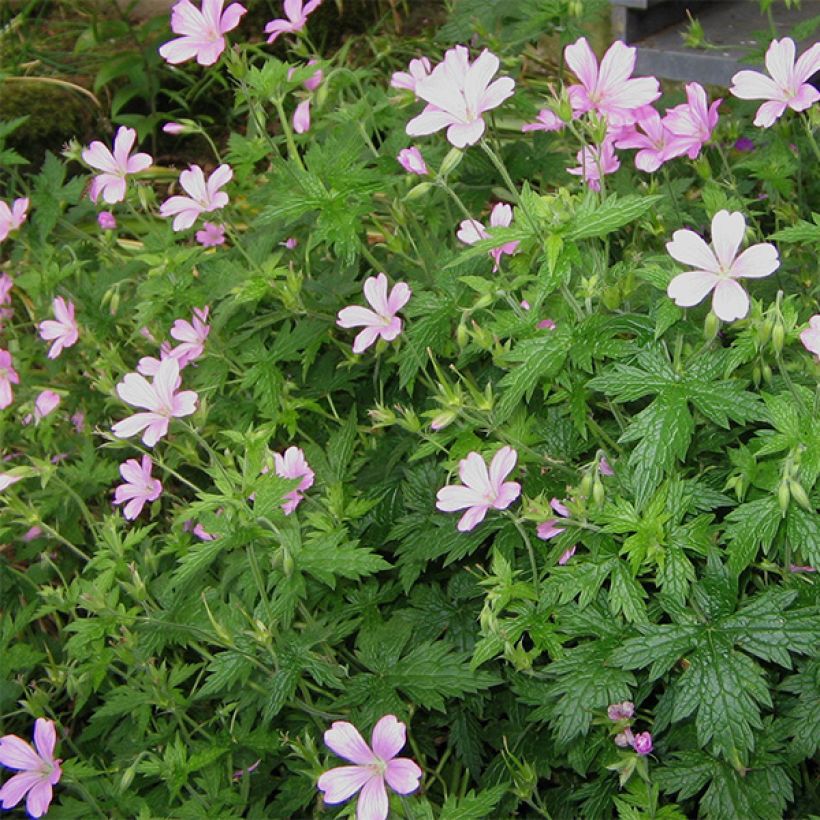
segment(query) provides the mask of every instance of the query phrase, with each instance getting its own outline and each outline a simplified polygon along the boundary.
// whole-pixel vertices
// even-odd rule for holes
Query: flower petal
[[[0,790],[0,806],[5,809],[11,809],[19,803],[26,794],[38,784],[42,782],[42,776],[36,772],[24,771],[15,775],[5,782]]]
[[[393,715],[388,713],[377,722],[372,731],[371,742],[373,753],[384,761],[390,761],[396,756],[406,743],[406,726]]]
[[[323,797],[325,803],[336,804],[347,800],[360,789],[367,781],[373,777],[373,771],[365,766],[344,766],[331,769],[321,775],[317,784],[319,789],[324,792]]]
[[[512,447],[504,446],[495,454],[490,464],[489,471],[489,480],[495,494],[497,493],[504,480],[515,467],[517,460],[517,452]]]
[[[362,788],[357,807],[357,820],[386,820],[389,806],[383,777],[374,776]]]
[[[778,249],[771,243],[759,243],[748,248],[735,259],[731,272],[732,277],[755,278],[762,278],[768,276],[779,267]]]
[[[716,287],[714,292],[712,305],[715,313],[721,320],[728,322],[743,318],[747,315],[749,308],[749,298],[746,292],[737,281],[730,279],[720,281]]]
[[[40,757],[48,763],[53,763],[54,759],[54,752],[56,741],[56,733],[54,721],[42,718],[38,718],[35,722],[34,733],[34,741],[35,747]]]
[[[351,723],[344,721],[336,721],[324,734],[325,744],[337,755],[356,764],[365,765],[373,763],[375,758],[373,753],[362,737],[358,730]]]
[[[713,245],[717,259],[723,268],[728,271],[733,263],[744,237],[746,224],[742,212],[729,212],[725,209],[717,212],[712,219],[711,228]]]
[[[440,511],[450,512],[459,510],[474,506],[483,503],[483,497],[472,488],[459,485],[448,485],[438,490],[436,506]]]
[[[666,244],[667,251],[673,259],[684,264],[691,265],[699,270],[717,273],[719,269],[719,264],[712,250],[699,235],[688,229],[674,231],[672,241]]]
[[[484,520],[488,508],[487,504],[472,506],[461,518],[458,523],[457,529],[462,532],[471,531],[476,526]]]
[[[36,770],[41,767],[42,761],[30,744],[16,735],[6,735],[0,739],[0,764],[12,769],[23,770]]]
[[[403,795],[408,794],[414,791],[418,788],[420,779],[422,775],[422,771],[418,765],[412,760],[408,758],[396,758],[389,761],[385,775],[385,779],[388,785],[396,792]]]
[[[716,274],[706,271],[691,271],[680,274],[671,280],[667,289],[667,295],[674,300],[679,307],[690,307],[700,303],[705,297],[716,285],[720,280]]]

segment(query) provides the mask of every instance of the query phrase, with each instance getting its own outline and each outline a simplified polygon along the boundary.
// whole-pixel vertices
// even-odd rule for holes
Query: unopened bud
[[[605,499],[605,489],[600,479],[596,476],[593,483],[592,494],[594,500],[599,506],[603,504]]]
[[[580,483],[579,488],[580,495],[585,498],[589,497],[592,490],[593,482],[593,477],[588,473],[585,474]]]
[[[469,340],[469,333],[467,327],[462,323],[460,323],[457,328],[456,334],[456,338],[459,348],[462,349],[468,344]]]
[[[776,354],[780,354],[783,348],[785,337],[785,331],[782,322],[778,321],[774,326],[772,330],[772,347]]]
[[[432,183],[428,182],[421,182],[413,187],[404,197],[404,201],[411,201],[420,198],[428,193],[428,192],[432,187]]]
[[[445,177],[451,173],[460,163],[464,156],[464,152],[457,148],[452,148],[445,157],[439,169],[439,176]]]
[[[757,328],[757,338],[761,345],[766,344],[771,336],[773,328],[773,321],[769,318],[767,318],[759,324]]]
[[[294,560],[289,550],[283,548],[282,563],[282,571],[286,578],[290,578],[292,576],[295,565]]]
[[[485,308],[493,304],[494,300],[492,294],[484,294],[475,302],[474,308],[477,310]]]
[[[802,507],[809,512],[813,512],[810,500],[805,490],[799,482],[795,480],[790,480],[788,483],[788,487],[792,498]]]
[[[717,334],[719,327],[719,319],[713,311],[710,311],[705,320],[704,325],[704,339],[708,341],[712,340]]]
[[[765,383],[770,383],[772,379],[772,371],[770,366],[766,363],[764,363],[761,369],[762,377]]]
[[[782,482],[779,487],[778,492],[778,502],[782,516],[786,515],[790,501],[791,494],[788,482]]]

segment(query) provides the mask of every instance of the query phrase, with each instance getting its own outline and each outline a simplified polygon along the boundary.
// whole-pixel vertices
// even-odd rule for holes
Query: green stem
[[[291,128],[285,113],[281,98],[274,98],[274,104],[276,108],[282,130],[285,137],[288,150],[289,157],[295,161],[303,172],[306,170],[295,142]]]
[[[538,598],[540,590],[540,584],[535,553],[528,535],[522,526],[520,521],[512,513],[508,513],[508,516],[521,536],[526,546],[529,557],[533,579],[534,592]]]
[[[808,138],[816,159],[820,162],[820,149],[814,136],[809,120],[808,114],[804,113],[799,117],[803,122]]]

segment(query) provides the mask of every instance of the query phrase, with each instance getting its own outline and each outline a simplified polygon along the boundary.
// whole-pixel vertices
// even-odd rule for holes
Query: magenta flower
[[[736,140],[733,147],[736,151],[744,153],[754,151],[755,149],[755,145],[754,141],[747,137],[741,137]]]
[[[152,459],[147,455],[143,455],[141,462],[130,458],[120,465],[119,472],[126,483],[116,486],[114,504],[118,505],[127,502],[123,510],[126,519],[133,520],[139,516],[145,503],[155,501],[160,495],[162,491],[162,485],[160,481],[152,477]]]
[[[491,82],[500,65],[499,58],[485,49],[474,62],[470,65],[467,47],[457,46],[445,53],[444,61],[436,66],[428,77],[418,80],[415,86],[416,95],[428,103],[423,112],[408,122],[405,132],[411,136],[427,135],[447,127],[447,138],[452,145],[459,148],[475,144],[483,135],[485,128],[483,113],[497,107],[514,92],[514,82],[512,78],[504,77]]]
[[[181,319],[176,320],[170,331],[170,335],[180,343],[171,351],[171,355],[179,361],[180,370],[202,355],[205,343],[210,332],[210,327],[207,323],[209,315],[209,306],[204,308],[195,308],[191,322]]]
[[[269,21],[266,25],[264,30],[269,36],[266,42],[273,43],[282,33],[296,33],[302,30],[307,22],[307,17],[321,4],[322,0],[310,0],[306,3],[301,0],[284,0],[283,8],[286,19],[280,18]]]
[[[710,138],[719,118],[717,110],[722,100],[718,98],[709,106],[707,94],[699,83],[688,83],[686,87],[687,103],[669,109],[664,118],[664,124],[674,137],[675,144],[684,150],[691,159],[695,159],[703,146]]]
[[[42,321],[39,325],[39,334],[42,339],[53,343],[47,355],[51,359],[57,358],[64,348],[72,347],[77,341],[79,334],[79,328],[75,320],[75,305],[71,302],[66,302],[63,297],[56,297],[52,303],[52,308],[55,319]]]
[[[214,211],[225,207],[229,201],[228,194],[218,190],[232,179],[234,173],[228,164],[222,164],[217,167],[206,181],[201,167],[193,165],[180,173],[179,180],[182,188],[189,196],[172,196],[160,206],[160,215],[166,218],[174,215],[173,230],[180,231],[189,228],[196,220],[200,214]]]
[[[35,400],[34,411],[34,418],[35,424],[52,413],[57,408],[61,402],[61,397],[56,393],[47,389],[38,394]]]
[[[816,314],[810,318],[808,327],[801,331],[800,335],[800,339],[804,347],[815,356],[818,362],[820,362],[820,314]]]
[[[411,296],[412,292],[408,285],[400,282],[394,285],[388,297],[387,288],[387,278],[384,272],[375,277],[370,277],[365,281],[363,289],[365,298],[373,309],[356,306],[347,306],[337,313],[337,325],[343,328],[365,327],[354,339],[353,352],[357,354],[363,352],[380,337],[391,342],[402,332],[402,321],[396,314],[405,306]]]
[[[634,715],[634,703],[627,701],[610,705],[607,711],[608,718],[612,721],[617,721],[631,719]]]
[[[301,448],[291,446],[282,454],[274,453],[274,469],[277,476],[289,479],[302,479],[296,489],[285,495],[285,501],[282,506],[284,512],[287,516],[292,513],[300,503],[303,497],[303,493],[314,484],[314,473],[309,466]]]
[[[738,256],[738,250],[744,238],[746,224],[742,213],[720,210],[712,219],[712,250],[702,238],[690,230],[678,230],[673,235],[673,240],[666,245],[668,253],[679,262],[692,266],[695,270],[679,274],[668,284],[667,293],[678,306],[691,307],[701,302],[713,290],[712,308],[717,317],[727,322],[746,317],[749,307],[748,295],[738,282],[738,278],[764,278],[780,267],[777,249],[771,243],[761,243],[751,246]]]
[[[0,806],[5,809],[12,809],[26,796],[26,810],[31,817],[38,818],[46,813],[52,800],[53,793],[52,788],[60,779],[62,774],[59,760],[54,757],[56,738],[55,724],[51,720],[39,718],[35,721],[34,732],[34,748],[27,742],[15,735],[6,735],[0,738],[0,764],[19,772],[4,783],[0,791]]]
[[[113,153],[101,141],[93,141],[90,146],[82,151],[82,158],[89,166],[103,172],[93,178],[88,192],[92,201],[96,202],[101,194],[105,202],[111,204],[122,201],[125,197],[126,189],[126,176],[148,169],[154,160],[148,153],[139,153],[129,156],[136,140],[136,132],[133,128],[119,127],[115,135]]]
[[[599,68],[597,60],[586,39],[582,36],[576,43],[567,46],[564,53],[567,64],[580,80],[581,84],[571,85],[568,90],[571,105],[574,112],[579,115],[594,110],[607,119],[611,125],[629,124],[634,121],[636,109],[651,103],[660,97],[661,93],[658,81],[655,77],[631,78],[636,59],[636,49],[618,41],[614,42],[603,57]]]
[[[159,49],[160,54],[169,64],[178,64],[194,58],[200,65],[207,66],[214,64],[226,47],[225,34],[238,26],[240,21],[246,10],[240,3],[232,3],[223,12],[224,0],[202,0],[201,10],[196,8],[189,0],[179,0],[173,8],[171,18],[171,30],[181,36],[162,45]]]
[[[283,246],[289,250],[294,250],[298,245],[298,240],[294,237],[288,237],[285,241],[279,244]]]
[[[639,149],[635,157],[635,165],[641,171],[652,173],[668,160],[686,152],[687,146],[683,138],[675,136],[656,110],[649,107],[638,118],[635,124],[626,128],[614,141],[615,148],[635,148]]]
[[[293,129],[295,133],[300,134],[306,133],[310,128],[311,123],[310,114],[310,99],[305,99],[297,105],[294,111],[292,122]]]
[[[390,713],[381,718],[373,728],[369,747],[356,728],[348,722],[336,721],[324,735],[325,744],[337,755],[355,765],[332,768],[321,775],[317,783],[326,804],[336,804],[344,802],[361,790],[357,806],[357,820],[386,820],[389,806],[385,783],[395,792],[402,795],[410,794],[418,788],[422,771],[412,759],[395,757],[406,743],[406,726]]]
[[[475,220],[463,220],[460,224],[457,234],[458,239],[464,243],[470,245],[484,239],[490,238],[490,234],[482,224]],[[490,227],[510,227],[513,215],[511,206],[505,203],[496,203],[491,210],[490,219]],[[505,254],[514,254],[521,242],[514,240],[491,250],[489,254],[494,261],[493,272],[499,271],[501,256]]]
[[[524,124],[521,129],[523,133],[537,131],[543,131],[547,132],[560,131],[565,127],[565,123],[550,109],[542,109],[537,113],[536,122]]]
[[[225,243],[225,237],[224,226],[215,224],[210,222],[203,222],[203,228],[197,231],[195,235],[196,241],[204,247],[214,247],[219,246]]]
[[[6,350],[0,349],[0,410],[7,407],[13,402],[13,395],[12,384],[16,385],[19,384],[19,376],[13,366],[11,354]]]
[[[179,418],[194,414],[199,396],[193,391],[178,392],[181,382],[179,371],[179,362],[170,356],[161,362],[152,383],[148,382],[145,377],[137,373],[128,373],[117,386],[117,392],[120,398],[128,404],[149,411],[135,414],[115,424],[111,429],[117,438],[129,438],[144,430],[142,441],[146,446],[153,447],[159,439],[166,435],[171,418]]]
[[[642,732],[633,736],[631,744],[636,753],[640,756],[645,756],[651,753],[652,749],[653,749],[652,736],[650,732]]]
[[[85,430],[85,415],[82,411],[78,410],[72,415],[70,419],[73,425],[75,430],[78,434],[82,434]]]
[[[505,482],[504,480],[514,468],[517,460],[517,452],[509,446],[503,446],[494,456],[488,470],[484,460],[478,452],[472,452],[459,463],[459,475],[464,486],[458,485],[448,485],[438,490],[436,508],[448,512],[467,509],[459,521],[457,527],[459,531],[470,531],[482,521],[490,508],[504,510],[519,497],[521,490],[520,484],[516,482]]]
[[[109,211],[101,211],[98,215],[97,219],[99,227],[103,230],[114,230],[117,226],[117,221],[113,214]]]
[[[820,93],[808,81],[820,68],[820,43],[816,43],[795,62],[796,48],[793,39],[786,37],[781,40],[773,40],[766,54],[765,63],[771,77],[756,71],[744,70],[733,75],[730,93],[741,99],[760,99],[767,100],[758,109],[754,121],[755,126],[769,127],[784,113],[787,107],[795,111],[804,111],[820,99]]]
[[[408,72],[396,72],[392,75],[390,85],[395,88],[410,90],[415,93],[416,85],[418,82],[428,77],[431,71],[431,63],[427,57],[421,57],[410,61]]]
[[[564,532],[564,527],[557,526],[558,522],[557,519],[549,519],[539,524],[537,528],[537,535],[540,540],[549,540]],[[558,499],[554,497],[550,500],[550,505],[555,512],[561,517],[566,518],[570,516],[568,508]]]
[[[606,137],[600,146],[587,146],[578,152],[576,156],[579,166],[567,169],[567,172],[574,175],[583,176],[590,189],[600,191],[600,181],[604,175],[616,172],[620,166],[620,162],[614,151],[613,140]]]
[[[20,228],[26,220],[29,203],[29,198],[19,198],[13,201],[11,208],[4,201],[0,200],[0,242],[4,241],[11,232]]]
[[[403,149],[397,154],[397,159],[404,170],[408,173],[418,175],[427,175],[429,172],[420,150],[414,146],[412,147]]]

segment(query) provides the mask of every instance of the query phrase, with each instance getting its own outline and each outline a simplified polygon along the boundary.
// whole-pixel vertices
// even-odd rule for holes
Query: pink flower
[[[795,111],[803,111],[820,99],[820,93],[809,83],[809,79],[820,69],[820,43],[816,43],[795,62],[796,47],[792,39],[787,37],[780,40],[773,40],[766,54],[765,62],[771,78],[759,72],[748,70],[740,71],[733,76],[730,91],[733,95],[742,99],[760,99],[767,100],[758,109],[754,121],[755,126],[769,127],[784,113],[787,107]]]
[[[61,401],[60,396],[56,393],[47,389],[38,394],[35,400],[35,407],[34,416],[35,424],[52,413],[59,405]]]
[[[629,124],[634,121],[634,111],[642,106],[650,104],[661,95],[658,81],[655,77],[631,78],[636,59],[636,49],[618,41],[613,43],[604,56],[599,67],[595,56],[585,38],[581,37],[576,43],[567,46],[564,53],[567,64],[582,83],[570,86],[568,90],[571,105],[574,112],[581,114],[594,110],[607,119],[611,125]]]
[[[321,68],[318,68],[308,79],[304,80],[302,84],[307,91],[314,91],[320,85],[323,79],[323,72]],[[293,66],[288,69],[287,78],[290,81],[297,69],[297,66]],[[308,61],[307,66],[311,66],[317,64],[318,60],[314,59]]]
[[[423,112],[408,122],[405,132],[411,136],[429,135],[446,127],[448,141],[457,148],[475,144],[484,133],[485,124],[481,114],[498,106],[514,92],[514,79],[506,77],[490,82],[500,65],[498,57],[485,49],[471,66],[466,46],[456,46],[445,53],[444,61],[436,66],[429,76],[416,82],[415,94],[428,103]]]
[[[13,367],[11,354],[6,350],[0,349],[0,410],[9,406],[13,400],[12,384],[19,384],[19,375]]]
[[[650,173],[656,171],[665,162],[673,157],[679,156],[687,150],[687,146],[682,138],[675,136],[656,110],[649,107],[637,120],[635,125],[627,127],[623,133],[613,141],[616,148],[635,148],[639,149],[635,157],[635,165],[639,170]]]
[[[314,473],[309,466],[301,449],[292,445],[282,455],[274,452],[274,469],[277,476],[289,479],[301,479],[297,488],[286,495],[282,508],[286,515],[291,514],[302,500],[304,492],[314,484]]]
[[[152,157],[146,153],[139,153],[129,156],[136,140],[136,130],[121,126],[115,134],[113,153],[101,141],[93,141],[90,146],[82,151],[82,158],[90,166],[103,172],[93,178],[88,192],[92,201],[96,202],[101,194],[105,202],[111,204],[122,201],[125,197],[126,189],[126,176],[145,170],[153,163]]]
[[[2,329],[4,320],[13,316],[13,309],[10,307],[5,307],[12,305],[11,291],[13,287],[13,280],[8,274],[4,273],[0,275],[0,332]]]
[[[555,322],[551,318],[548,318],[541,320],[537,323],[536,328],[539,329],[554,330],[557,326]]]
[[[410,90],[415,93],[416,85],[419,81],[427,78],[431,71],[431,63],[427,57],[421,57],[410,61],[408,72],[396,72],[392,75],[390,85],[395,88]]]
[[[215,169],[206,182],[202,168],[193,164],[188,169],[181,172],[179,179],[182,188],[189,196],[172,196],[160,206],[160,215],[166,218],[174,215],[173,230],[180,231],[189,228],[200,214],[217,210],[226,206],[229,201],[228,194],[218,190],[232,179],[234,173],[228,164],[222,164]]]
[[[521,128],[522,132],[542,131],[549,132],[562,130],[566,125],[554,112],[549,109],[541,109],[536,118],[536,122],[524,124]]]
[[[224,226],[215,224],[210,222],[203,222],[203,228],[197,231],[195,235],[196,241],[204,247],[212,247],[219,246],[225,243],[225,239]]]
[[[232,779],[235,781],[241,779],[244,775],[249,775],[258,768],[259,764],[261,763],[261,759],[258,759],[246,769],[240,769],[233,772]]]
[[[189,0],[179,0],[173,8],[171,18],[171,30],[181,36],[162,45],[159,49],[160,54],[169,64],[177,64],[195,58],[200,65],[207,66],[214,64],[226,47],[225,34],[238,26],[242,16],[246,13],[245,7],[238,3],[232,3],[223,12],[224,0],[202,0],[201,10],[196,8]]]
[[[537,528],[537,535],[540,540],[549,540],[564,532],[564,528],[557,526],[557,519],[549,519],[539,524]],[[565,518],[569,517],[570,513],[567,507],[561,502],[557,498],[553,497],[550,502],[552,509],[560,516]]]
[[[54,758],[54,752],[56,741],[56,731],[53,721],[39,717],[35,722],[34,733],[34,747],[16,735],[6,735],[0,738],[0,764],[19,772],[5,782],[0,790],[0,805],[5,809],[12,809],[26,796],[26,810],[31,817],[38,818],[46,814],[52,799],[52,787],[60,780],[62,773],[59,760]]]
[[[75,431],[79,434],[83,433],[85,429],[85,414],[81,411],[78,410],[72,415],[70,419],[74,427]]]
[[[691,159],[695,159],[703,146],[710,138],[719,118],[717,110],[722,100],[718,99],[709,106],[707,94],[699,83],[690,83],[686,85],[687,103],[668,110],[664,118],[664,124],[674,137],[675,144],[685,151]]]
[[[695,270],[679,274],[668,285],[667,294],[678,306],[690,307],[699,303],[713,290],[712,310],[724,322],[746,317],[749,307],[748,295],[738,282],[738,278],[761,278],[769,275],[780,266],[777,249],[771,243],[760,243],[752,246],[739,255],[737,253],[745,234],[745,219],[741,213],[721,210],[711,220],[713,250],[692,230],[678,230],[673,235],[673,241],[666,244],[668,253],[677,261],[692,266]]]
[[[381,718],[373,728],[369,747],[356,728],[348,722],[336,721],[324,735],[325,744],[336,754],[356,765],[333,768],[321,775],[317,786],[323,793],[324,802],[328,804],[342,803],[361,790],[357,806],[357,820],[386,820],[389,806],[385,784],[402,796],[417,790],[423,772],[412,759],[395,757],[406,743],[406,726],[390,713]]]
[[[791,573],[813,573],[817,571],[817,569],[809,565],[801,565],[791,564],[789,568]]]
[[[114,230],[117,226],[117,221],[113,214],[109,211],[101,211],[98,215],[97,219],[99,227],[103,230]]]
[[[185,125],[175,122],[167,122],[162,127],[163,132],[167,133],[171,135],[180,135],[186,133],[187,129]]]
[[[144,430],[142,441],[151,448],[167,433],[170,420],[187,416],[195,413],[198,397],[195,391],[177,392],[180,386],[179,364],[176,359],[170,357],[162,361],[151,385],[143,375],[129,372],[117,386],[117,393],[122,400],[130,405],[146,409],[148,412],[137,413],[115,424],[111,429],[117,438],[127,438],[135,435]]]
[[[420,150],[414,146],[413,147],[402,149],[397,156],[397,160],[407,173],[418,175],[427,175],[429,172]]]
[[[634,714],[634,704],[628,700],[620,703],[609,705],[607,712],[608,718],[612,721],[618,721],[632,718]]]
[[[210,541],[215,540],[215,536],[205,530],[205,528],[199,523],[195,523],[190,520],[183,522],[183,531],[190,532],[203,541]]]
[[[475,220],[463,220],[460,224],[457,234],[458,239],[466,244],[473,244],[481,240],[490,238],[490,234],[483,225]],[[491,210],[490,219],[490,227],[509,227],[512,221],[512,207],[505,203],[496,203]],[[517,239],[500,246],[489,251],[489,254],[494,261],[493,273],[499,270],[501,256],[505,254],[514,254],[520,243]]]
[[[809,326],[800,332],[800,339],[803,345],[810,353],[814,354],[820,363],[820,314],[816,314],[809,319]]]
[[[321,4],[322,0],[309,0],[306,4],[301,0],[284,0],[283,10],[287,19],[280,18],[269,21],[266,25],[264,30],[269,36],[267,42],[272,44],[282,33],[296,33],[302,30],[307,22],[307,17]]]
[[[204,308],[195,308],[193,313],[192,322],[180,319],[176,320],[170,331],[170,335],[181,343],[174,348],[171,355],[178,360],[181,369],[201,356],[211,328],[207,323],[209,315],[209,306]]]
[[[298,240],[294,237],[290,237],[279,244],[290,250],[295,249],[298,245]]]
[[[72,347],[77,341],[79,334],[79,328],[75,320],[75,307],[73,302],[67,302],[61,297],[56,297],[52,303],[52,308],[55,318],[54,320],[45,320],[39,323],[39,334],[42,339],[48,341],[54,341],[47,355],[51,359],[57,358],[64,348]]]
[[[0,492],[6,489],[10,486],[19,481],[22,480],[23,476],[18,476],[7,473],[0,473]],[[0,354],[2,354],[1,350]]]
[[[653,748],[652,737],[651,733],[647,732],[643,732],[635,735],[632,739],[631,744],[638,755],[643,756],[650,754]]]
[[[402,320],[395,314],[406,305],[412,293],[408,285],[400,282],[394,285],[388,297],[387,290],[387,278],[384,272],[375,277],[370,277],[365,281],[363,289],[365,298],[374,310],[357,306],[347,306],[337,313],[337,325],[343,328],[365,327],[354,339],[353,352],[357,354],[363,352],[380,337],[391,342],[402,332]]]
[[[27,543],[28,543],[42,536],[44,531],[37,525],[30,527],[22,537],[22,540]]]
[[[625,748],[633,742],[634,736],[631,729],[627,728],[622,732],[618,733],[613,739],[615,744],[621,748]]]
[[[567,169],[568,173],[575,175],[583,176],[591,190],[600,191],[600,179],[605,175],[615,172],[620,166],[620,162],[615,154],[613,142],[610,138],[606,138],[600,146],[587,146],[577,153],[576,159],[580,163],[578,167]]]
[[[310,128],[311,123],[310,114],[310,99],[305,99],[297,105],[294,111],[292,122],[293,129],[295,133],[300,134],[306,133]]]
[[[755,143],[749,137],[741,137],[736,140],[733,146],[734,149],[739,152],[750,152],[755,150]]]
[[[142,357],[137,364],[137,372],[144,376],[155,376],[162,361],[173,356],[170,342],[164,341],[160,347],[160,358],[148,356]],[[181,363],[180,370],[184,367]]]
[[[517,460],[517,452],[509,446],[503,446],[494,456],[488,470],[484,460],[478,452],[472,452],[459,463],[459,474],[464,486],[456,485],[448,485],[438,490],[436,506],[439,510],[450,512],[467,508],[467,512],[461,518],[457,526],[459,531],[470,531],[482,521],[490,508],[504,510],[519,497],[521,490],[520,483],[503,481],[514,468]]]
[[[11,209],[4,201],[0,200],[0,242],[4,241],[11,231],[19,229],[26,220],[27,212],[29,205],[29,198],[19,198],[13,201]]]
[[[598,469],[601,475],[610,476],[614,476],[614,471],[610,465],[606,457],[602,456],[599,461],[598,465]]]
[[[162,491],[162,485],[160,481],[152,477],[152,459],[147,455],[143,455],[141,463],[135,459],[129,459],[120,465],[119,472],[126,483],[116,486],[114,504],[121,504],[127,501],[123,511],[126,519],[133,520],[138,517],[145,503],[155,501],[160,495]]]

